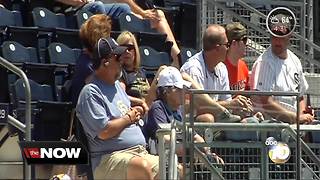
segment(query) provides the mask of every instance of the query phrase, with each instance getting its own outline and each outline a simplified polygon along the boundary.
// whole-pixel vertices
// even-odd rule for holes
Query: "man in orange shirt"
[[[235,23],[231,23],[226,26],[226,32],[228,40],[229,48],[227,52],[227,54],[225,62],[224,62],[228,70],[229,82],[231,91],[232,90],[248,90],[249,88],[249,72],[248,67],[242,58],[244,57],[247,40],[247,31],[245,27],[238,22],[233,22]]]

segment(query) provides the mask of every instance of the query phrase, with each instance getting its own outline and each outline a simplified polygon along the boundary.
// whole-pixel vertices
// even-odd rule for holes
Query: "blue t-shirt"
[[[102,155],[111,153],[115,151],[124,149],[138,145],[142,145],[145,146],[145,139],[141,131],[140,127],[135,124],[133,124],[125,128],[119,135],[107,140],[103,140],[98,137],[99,133],[108,125],[108,122],[125,115],[131,106],[128,96],[122,88],[119,81],[116,81],[114,85],[109,85],[102,81],[94,77],[93,81],[85,86],[82,90],[80,94],[78,103],[76,107],[77,116],[81,122],[87,137],[92,160],[93,170],[99,163]]]
[[[76,105],[80,93],[82,89],[85,85],[86,84],[85,81],[93,72],[94,71],[92,65],[91,59],[89,55],[83,52],[82,52],[76,63],[75,70],[72,80],[71,91],[71,100],[74,105]]]
[[[154,101],[148,112],[148,119],[144,128],[146,140],[148,141],[149,138],[154,139],[156,139],[156,132],[159,128],[159,124],[162,123],[171,123],[172,120],[175,119],[179,121],[183,120],[182,119],[182,117],[180,109],[176,111],[171,111],[171,110],[166,103],[161,100],[157,100],[155,101]]]

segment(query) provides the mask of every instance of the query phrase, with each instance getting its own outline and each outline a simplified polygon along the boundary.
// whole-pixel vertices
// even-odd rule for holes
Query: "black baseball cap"
[[[112,55],[120,55],[124,53],[127,49],[129,47],[124,46],[120,46],[113,38],[109,37],[110,38],[100,38],[97,43],[94,50],[93,57],[93,65],[96,70],[99,67],[100,63],[103,58],[108,58]]]

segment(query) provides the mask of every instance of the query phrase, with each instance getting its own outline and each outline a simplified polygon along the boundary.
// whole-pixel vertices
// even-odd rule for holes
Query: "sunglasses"
[[[124,44],[120,46],[122,46],[127,47],[127,50],[130,51],[135,49],[135,46],[131,44]]]
[[[249,37],[244,36],[246,37],[243,37],[235,41],[243,41],[244,44],[247,44],[248,38]]]

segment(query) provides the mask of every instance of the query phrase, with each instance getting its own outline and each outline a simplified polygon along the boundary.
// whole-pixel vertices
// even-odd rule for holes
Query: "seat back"
[[[10,26],[7,28],[8,40],[17,42],[26,47],[33,47],[37,48],[38,46],[38,38],[39,40],[38,33],[38,28],[36,27],[26,27],[14,26]]]
[[[77,53],[72,49],[65,45],[61,43],[51,43],[48,47],[48,52],[50,60],[50,63],[61,64],[75,64],[77,59],[78,59],[78,53]]]
[[[84,173],[87,177],[88,180],[93,180],[93,177],[92,166],[90,154],[88,140],[83,127],[79,119],[78,119],[76,115],[74,121],[75,127],[75,131],[76,139],[82,143],[87,149],[89,153],[89,161],[88,165],[81,165],[79,169],[80,173]]]
[[[146,46],[140,46],[139,49],[141,57],[141,66],[145,71],[146,69],[146,75],[148,79],[153,79],[157,70],[158,70],[161,65],[169,65],[172,63],[170,57],[167,53],[163,52],[159,52],[150,47]]]
[[[134,15],[132,14],[128,14],[125,13],[121,14],[119,18],[119,22],[120,30],[122,31],[126,30],[132,32],[151,32],[156,33],[156,30],[152,29],[149,20],[142,20],[138,18]]]
[[[180,21],[181,25],[180,30],[180,36],[181,44],[184,46],[189,47],[196,48],[196,35],[195,37],[196,32],[196,28],[195,24],[197,24],[196,11],[197,11],[196,4],[190,3],[181,3],[180,7],[181,17]]]
[[[197,50],[196,50],[192,48],[181,47],[183,48],[180,49],[180,53],[182,65],[190,58],[197,53]]]
[[[53,42],[57,42],[62,43],[71,48],[75,48],[82,49],[82,43],[80,39],[79,32],[79,30],[73,29],[56,28],[54,32],[54,35]]]
[[[83,9],[80,9],[76,14],[77,23],[79,30],[81,26],[81,25],[93,15],[94,14],[90,12]]]
[[[54,98],[52,92],[52,87],[48,85],[41,85],[30,79],[29,80],[31,95],[31,101],[40,101],[38,100],[47,101],[54,101]],[[25,95],[24,86],[25,86],[22,79],[18,79],[12,86],[12,99],[18,106],[19,102],[21,102],[25,101]]]
[[[35,48],[33,47],[25,47],[23,46],[19,43],[12,41],[4,41],[2,45],[2,56],[8,60],[13,63],[21,63],[30,62],[37,63],[38,61],[37,52]]]
[[[0,16],[1,20],[0,22],[0,26],[22,26],[22,20],[21,13],[17,11],[11,11],[4,8],[0,8]]]
[[[45,28],[66,28],[66,20],[65,15],[61,14],[56,14],[45,8],[39,7],[37,7],[32,10],[32,14],[34,26]]]
[[[42,101],[38,101],[36,107],[38,111],[35,117],[33,138],[34,140],[43,141],[60,141],[62,137],[63,139],[67,139],[69,134],[71,116],[72,110],[72,106],[70,102],[62,102]]]

